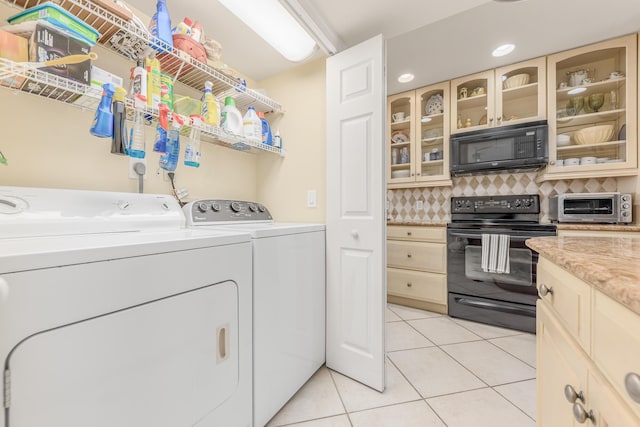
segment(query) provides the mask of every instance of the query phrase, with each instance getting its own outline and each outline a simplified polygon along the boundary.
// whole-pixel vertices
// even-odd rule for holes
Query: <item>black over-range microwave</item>
[[[504,170],[538,169],[546,165],[548,158],[548,128],[546,120],[517,125],[507,126],[457,134],[450,137],[451,147],[450,154],[451,158],[450,171],[452,175],[459,175]]]

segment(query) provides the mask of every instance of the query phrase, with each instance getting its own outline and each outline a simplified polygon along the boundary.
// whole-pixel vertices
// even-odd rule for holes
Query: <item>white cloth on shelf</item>
[[[481,265],[482,270],[487,273],[506,274],[510,274],[509,248],[510,246],[510,236],[503,234],[486,234],[482,233],[482,242]]]

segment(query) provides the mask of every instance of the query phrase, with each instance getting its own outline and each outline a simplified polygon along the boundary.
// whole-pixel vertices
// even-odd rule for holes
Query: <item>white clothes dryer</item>
[[[248,234],[184,229],[184,216],[178,203],[170,196],[9,187],[0,187],[0,359],[3,365],[2,401],[4,406],[0,427],[183,427],[248,427],[252,425],[251,300],[251,246]]]
[[[200,229],[232,230],[250,233],[253,247],[253,308],[254,312],[253,345],[254,380],[253,387],[254,411],[254,427],[263,427],[325,362],[325,224],[281,223],[274,222],[269,212],[263,205],[251,202],[224,200],[200,200],[183,206],[188,225]]]

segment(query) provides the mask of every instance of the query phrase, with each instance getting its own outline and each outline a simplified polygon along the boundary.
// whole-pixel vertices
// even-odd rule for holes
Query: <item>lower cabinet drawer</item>
[[[447,304],[447,294],[446,275],[433,273],[412,271],[389,268],[387,270],[387,292],[392,295],[402,297],[426,301],[441,304]]]
[[[547,304],[562,324],[576,339],[585,352],[589,353],[591,334],[590,325],[591,311],[591,286],[546,259],[541,257],[538,264],[537,275],[537,284],[542,303]]]
[[[446,273],[446,244],[440,243],[416,242],[387,240],[387,265],[391,267],[404,268],[434,272],[439,273]]]
[[[595,292],[594,298],[593,329],[592,341],[594,362],[607,378],[625,402],[630,406],[637,416],[640,416],[640,316],[625,307],[599,292]],[[625,387],[625,380],[629,383]]]
[[[392,239],[413,240],[417,240],[441,242],[446,242],[446,227],[432,226],[387,226],[387,238]]]

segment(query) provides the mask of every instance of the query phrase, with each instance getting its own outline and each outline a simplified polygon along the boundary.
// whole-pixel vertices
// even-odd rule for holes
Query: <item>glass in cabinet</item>
[[[451,133],[455,133],[540,120],[544,120],[546,116],[546,62],[544,57],[535,59],[456,79],[451,82],[452,93],[457,97],[452,105]]]
[[[444,186],[451,185],[448,162],[449,144],[449,83],[445,82],[388,97],[388,105],[387,180],[389,188],[399,188],[427,186]]]
[[[553,179],[589,177],[635,175],[637,171],[637,35],[631,35],[548,56],[549,164],[543,179]]]

